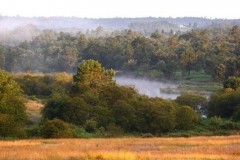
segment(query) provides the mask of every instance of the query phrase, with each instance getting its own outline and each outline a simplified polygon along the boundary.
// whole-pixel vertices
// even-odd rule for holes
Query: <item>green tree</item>
[[[233,26],[229,32],[228,37],[230,44],[229,43],[230,47],[230,50],[238,56],[240,55],[240,27],[238,26]]]
[[[188,41],[182,41],[179,45],[179,49],[178,47],[177,52],[179,55],[180,61],[183,67],[183,69],[187,71],[189,76],[191,71],[196,65],[197,59],[198,57],[191,45]]]
[[[77,52],[78,52],[76,48],[70,47],[65,47],[64,52],[62,54],[59,62],[61,67],[63,71],[71,71],[72,67],[74,67],[76,62],[77,62]]]
[[[87,92],[98,94],[101,90],[109,85],[115,84],[115,83],[112,78],[115,74],[116,73],[112,70],[110,70],[103,68],[99,62],[94,60],[88,60],[78,66],[77,73],[73,78],[75,85],[74,83],[73,91],[82,93]]]
[[[24,132],[24,127],[26,119],[26,114],[25,107],[21,98],[20,99],[21,90],[18,84],[14,81],[12,79],[6,72],[0,70],[0,136],[23,136]]]

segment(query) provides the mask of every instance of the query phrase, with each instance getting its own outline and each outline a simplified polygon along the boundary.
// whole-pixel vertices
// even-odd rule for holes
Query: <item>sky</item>
[[[0,2],[0,15],[5,16],[9,16],[42,17],[56,16],[90,18],[101,18],[124,17],[185,17],[195,17],[218,18],[236,19],[240,18],[240,0],[4,0]]]

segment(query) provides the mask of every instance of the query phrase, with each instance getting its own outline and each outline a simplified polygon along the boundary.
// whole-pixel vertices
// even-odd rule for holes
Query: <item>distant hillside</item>
[[[137,28],[138,31],[142,26],[146,26],[145,27],[154,25],[154,29],[165,28],[166,31],[172,29],[175,31],[180,30],[184,27],[190,29],[195,28],[199,28],[212,26],[233,25],[240,25],[240,19],[235,20],[227,19],[212,19],[192,17],[172,18],[171,17],[167,18],[156,18],[152,17],[140,18],[102,18],[98,19],[88,18],[66,17],[35,17],[31,18],[25,17],[14,17],[0,16],[0,30],[7,29],[13,29],[20,26],[24,26],[30,24],[34,25],[42,29],[46,29],[63,30],[67,29],[80,30],[82,31],[91,30],[96,28],[101,25],[104,29],[111,30],[133,29]],[[165,27],[168,23],[167,28]]]

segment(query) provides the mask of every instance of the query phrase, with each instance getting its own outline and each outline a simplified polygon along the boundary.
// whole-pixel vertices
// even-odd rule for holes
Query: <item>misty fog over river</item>
[[[163,82],[159,81],[149,80],[145,78],[139,78],[128,76],[119,75],[114,78],[115,79],[117,84],[122,85],[132,86],[141,94],[146,95],[150,97],[160,97],[166,99],[174,99],[182,93],[179,92],[172,92],[173,90],[176,91],[178,86],[179,85],[169,82]]]

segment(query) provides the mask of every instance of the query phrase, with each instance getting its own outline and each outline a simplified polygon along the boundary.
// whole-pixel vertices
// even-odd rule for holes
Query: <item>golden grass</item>
[[[33,122],[34,123],[39,123],[41,119],[41,111],[44,106],[40,101],[27,100],[26,104],[25,102],[27,116],[29,121]]]
[[[240,135],[235,136],[227,136],[205,137],[179,138],[128,138],[91,139],[53,139],[45,140],[47,139],[29,140],[7,141],[0,141],[0,159],[13,160],[17,159],[22,160],[34,160],[38,159],[43,160],[116,160],[158,160],[162,159],[173,160],[178,160],[182,159],[189,160],[240,160]]]

